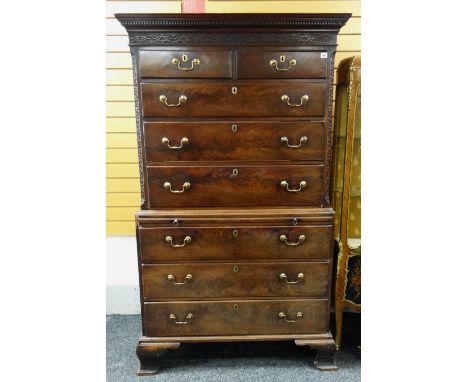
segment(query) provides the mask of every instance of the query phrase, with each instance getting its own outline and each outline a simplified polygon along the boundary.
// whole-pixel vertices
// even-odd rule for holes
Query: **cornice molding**
[[[217,28],[230,27],[255,28],[270,27],[338,30],[344,25],[352,14],[280,14],[276,13],[264,14],[114,14],[119,21],[128,31],[137,30],[145,30],[171,28],[183,28],[200,27]]]

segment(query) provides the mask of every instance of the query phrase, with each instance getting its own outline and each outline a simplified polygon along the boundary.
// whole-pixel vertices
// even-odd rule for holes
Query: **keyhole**
[[[284,55],[281,55],[280,58],[280,62],[285,62],[286,58]]]
[[[232,176],[237,176],[239,172],[238,169],[233,169],[232,172]]]
[[[237,125],[233,124],[231,128],[232,130],[232,132],[237,132],[237,127],[238,129]]]
[[[172,223],[173,223],[173,226],[178,226],[179,224],[179,223],[178,219],[174,219]]]
[[[232,235],[235,237],[239,236],[238,235],[238,231],[239,230],[235,229],[232,231]]]
[[[233,269],[233,271],[237,273],[238,271],[239,273],[239,267],[238,266],[234,266]]]
[[[232,87],[232,94],[235,94],[233,95],[237,94],[237,89],[238,91],[237,87]]]
[[[188,60],[188,56],[185,54],[183,54],[182,57],[182,61],[185,62]]]
[[[239,309],[238,304],[234,304],[233,309],[236,311],[238,311],[238,307]]]

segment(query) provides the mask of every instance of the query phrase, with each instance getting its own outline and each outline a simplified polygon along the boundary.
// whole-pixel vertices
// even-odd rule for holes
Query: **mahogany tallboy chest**
[[[158,354],[167,349],[177,349],[182,342],[205,342],[294,340],[297,345],[306,345],[317,351],[314,365],[323,370],[335,370],[335,343],[329,329],[334,210],[330,207],[332,155],[332,107],[334,60],[338,32],[351,14],[116,14],[117,18],[128,31],[133,67],[141,196],[141,210],[136,217],[143,335],[136,350],[140,361],[139,375],[154,374],[158,369]]]

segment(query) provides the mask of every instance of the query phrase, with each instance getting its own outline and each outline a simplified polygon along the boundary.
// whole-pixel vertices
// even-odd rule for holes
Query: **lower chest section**
[[[272,210],[223,210],[217,209],[157,211],[143,211],[137,215],[137,232],[142,305],[144,329],[147,336],[232,335],[261,335],[323,333],[328,330],[329,299],[330,290],[332,226],[332,211],[328,209],[278,209]]]

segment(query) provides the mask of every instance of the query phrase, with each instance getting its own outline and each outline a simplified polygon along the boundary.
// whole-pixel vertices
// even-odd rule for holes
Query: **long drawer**
[[[163,336],[235,335],[266,334],[308,334],[323,333],[328,330],[328,301],[324,299],[292,299],[286,300],[215,301],[197,302],[143,303],[145,335],[154,337]]]
[[[173,82],[163,81],[152,83],[142,83],[141,86],[144,117],[231,117],[242,116],[251,117],[274,116],[325,116],[326,108],[326,82],[313,82],[309,81],[293,82],[265,81],[188,81],[182,82]]]
[[[325,127],[323,122],[302,121],[276,122],[205,122],[144,122],[144,137],[147,162],[170,161],[216,161],[239,160],[249,161],[272,160],[323,160],[324,154],[324,147]]]
[[[220,227],[140,227],[138,233],[141,261],[147,263],[158,261],[223,260],[234,259],[238,260],[247,259],[303,259],[329,259],[331,251],[332,229],[332,224],[305,226],[254,226],[255,222],[251,222],[248,226],[229,225]]]
[[[255,166],[242,165],[238,166],[147,166],[150,207],[202,207],[206,206],[229,207],[254,206],[317,206],[321,205],[323,165],[285,165],[271,166],[259,165]]]
[[[143,298],[146,299],[211,298],[271,297],[327,297],[328,287],[329,262],[259,263],[205,263],[142,265],[142,271]]]

